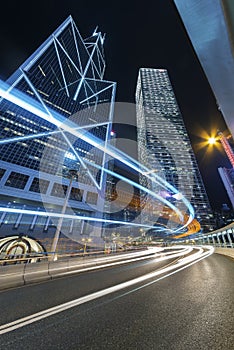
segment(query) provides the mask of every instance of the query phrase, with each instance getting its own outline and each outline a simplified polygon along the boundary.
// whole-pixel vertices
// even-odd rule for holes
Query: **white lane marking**
[[[159,271],[156,271],[134,279],[120,284],[88,295],[54,307],[48,309],[17,320],[4,325],[0,326],[0,334],[4,334],[12,331],[55,314],[90,301],[131,286],[157,276],[166,272],[176,269],[175,271],[171,272],[166,275],[161,277],[156,280],[149,283],[149,284],[154,283],[158,281],[168,277],[188,267],[209,256],[214,252],[214,247],[206,247],[209,251],[204,253],[202,248],[200,252],[200,257],[196,256],[195,260],[188,264],[182,261],[175,266],[171,265]]]

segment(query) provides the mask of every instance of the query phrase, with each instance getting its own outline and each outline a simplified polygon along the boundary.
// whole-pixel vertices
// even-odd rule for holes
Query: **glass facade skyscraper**
[[[211,230],[212,224],[212,213],[210,205],[191,145],[189,137],[182,118],[167,71],[163,69],[141,68],[138,77],[136,93],[137,115],[137,127],[138,153],[139,161],[170,183],[190,201],[195,211],[195,216],[205,231]],[[146,186],[144,177],[140,177],[140,181]],[[165,197],[169,198],[170,194],[165,192]],[[181,206],[178,200],[176,206]]]
[[[105,152],[93,147],[82,139],[64,130],[63,126],[69,121],[74,129],[84,135],[88,132],[101,144],[105,145],[110,139],[116,83],[104,80],[105,60],[103,47],[104,35],[96,30],[90,38],[82,38],[72,17],[70,15],[35,52],[26,60],[6,82],[6,91],[14,95],[20,93],[19,97],[35,105],[46,117],[42,118],[36,114],[4,98],[0,98],[0,184],[1,206],[8,208],[38,210],[38,215],[29,216],[23,213],[10,214],[7,209],[0,214],[1,235],[5,234],[10,235],[20,229],[26,234],[41,238],[49,230],[53,231],[55,225],[51,222],[49,217],[40,217],[41,205],[46,205],[48,211],[61,212],[65,196],[69,186],[69,170],[76,170],[78,175],[78,181],[74,181],[69,200],[74,214],[90,216],[101,215],[103,204],[103,198],[99,195],[105,187],[105,174],[102,170],[108,160]],[[64,221],[64,225],[68,226],[67,235],[75,239],[75,234],[85,234],[85,222],[81,220]],[[100,165],[99,172],[92,164]]]

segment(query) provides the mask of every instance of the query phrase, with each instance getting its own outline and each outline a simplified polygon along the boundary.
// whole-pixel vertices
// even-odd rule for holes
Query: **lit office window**
[[[70,197],[71,200],[80,201],[82,201],[83,195],[83,190],[81,190],[78,188],[76,188],[72,187]]]
[[[1,168],[0,169],[0,181],[2,179],[3,175],[4,175],[6,170]]]
[[[27,175],[15,172],[11,172],[11,173],[8,178],[5,184],[5,186],[13,187],[15,188],[24,189],[29,178],[29,176]]]
[[[30,187],[29,191],[40,193],[41,193],[45,194],[47,191],[49,185],[49,181],[42,179],[36,178],[36,176],[33,180],[33,181]]]
[[[98,194],[93,192],[88,191],[87,194],[86,202],[90,204],[94,204],[95,205],[97,204]]]
[[[66,194],[68,186],[62,185],[58,183],[54,183],[51,193],[52,196],[64,198],[64,197]]]

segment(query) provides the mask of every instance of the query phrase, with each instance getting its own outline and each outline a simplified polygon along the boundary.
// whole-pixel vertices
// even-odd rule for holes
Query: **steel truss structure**
[[[103,170],[107,164],[108,158],[104,150],[111,136],[111,132],[113,116],[113,106],[115,98],[116,83],[104,80],[105,60],[103,47],[105,36],[96,28],[91,36],[85,39],[82,38],[72,17],[70,15],[29,58],[18,68],[6,82],[4,89],[9,95],[18,91],[35,103],[35,107],[43,113],[45,117],[41,119],[32,109],[28,110],[3,97],[0,100],[0,114],[1,140],[0,167],[1,195],[7,199],[2,204],[7,206],[15,197],[31,201],[28,207],[32,209],[33,201],[37,206],[41,201],[41,195],[45,196],[44,200],[52,205],[62,206],[69,181],[69,171],[75,169],[79,174],[79,181],[74,183],[71,193],[71,198],[80,215],[89,215],[97,210],[101,212],[104,200],[97,194],[104,191],[105,185],[105,174]],[[88,143],[66,132],[60,123],[53,123],[54,114],[60,115],[63,122],[72,121],[74,125],[84,133],[88,132],[98,139],[103,146],[101,151]],[[97,171],[91,163],[99,164],[101,170]],[[89,164],[84,164],[84,157]]]
[[[43,110],[50,116],[52,111],[58,112],[65,117],[74,119],[74,114],[79,125],[91,131],[105,143],[109,138],[113,114],[112,105],[115,95],[115,83],[103,80],[105,65],[103,48],[104,36],[96,29],[90,38],[83,40],[71,16],[36,50],[36,51],[6,82],[9,86],[9,91],[15,87],[40,103]],[[3,146],[1,160],[14,162],[11,156],[12,152],[22,155],[17,159],[17,164],[24,165],[29,163],[27,158],[31,158],[29,168],[37,170],[41,165],[35,153],[38,153],[38,143],[48,147],[53,148],[55,142],[58,154],[64,151],[63,144],[68,144],[66,152],[67,158],[67,163],[72,163],[72,160],[78,160],[82,163],[81,157],[90,153],[88,145],[78,140],[73,144],[63,135],[55,130],[53,124],[42,121],[38,122],[38,118],[34,116],[23,117],[3,101],[0,103],[1,111],[1,122],[4,132],[4,138],[9,138],[8,144]],[[56,173],[58,170],[54,160],[50,159],[50,166],[43,170],[48,173]],[[101,187],[102,177],[97,181],[89,168],[89,176],[96,187]],[[104,164],[104,154],[95,154],[96,158]],[[110,103],[105,105],[106,111],[98,106],[103,102]],[[11,145],[14,140],[15,146]],[[32,124],[37,127],[32,128]],[[27,145],[29,146],[25,152]]]

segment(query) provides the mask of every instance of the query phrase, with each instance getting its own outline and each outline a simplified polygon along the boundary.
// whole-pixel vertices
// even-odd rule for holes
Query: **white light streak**
[[[130,226],[142,227],[151,228],[155,228],[155,226],[148,225],[144,224],[130,222],[114,220],[104,219],[95,217],[85,216],[81,216],[72,214],[52,213],[51,212],[22,209],[4,207],[0,207],[0,212],[4,212],[6,211],[9,213],[19,213],[27,215],[35,215],[48,217],[52,217],[59,218],[61,217],[65,219],[72,219],[89,221],[94,222],[101,222],[113,224],[118,224]],[[161,228],[161,232],[167,229]]]
[[[199,250],[199,254],[195,254],[195,257],[189,263],[182,261],[174,265],[168,265],[167,267],[131,280],[90,294],[73,300],[56,306],[39,312],[0,326],[0,334],[5,334],[48,317],[61,312],[80,305],[107,295],[121,290],[132,286],[139,283],[145,282],[146,280],[154,278],[167,272],[167,274],[152,281],[138,288],[143,288],[148,286],[159,281],[168,277],[192,265],[213,254],[214,248],[208,246],[204,248],[208,250],[205,253],[203,249]]]
[[[54,111],[50,113],[46,113],[42,106],[31,98],[17,90],[13,90],[9,91],[9,86],[0,80],[0,96],[9,101],[49,122],[61,130],[65,131],[79,138],[112,157],[119,160],[122,163],[126,165],[131,169],[140,173],[164,187],[169,188],[173,193],[179,193],[174,187],[154,173],[133,159],[117,149],[113,147],[100,144],[100,140],[85,130],[81,130],[77,128],[77,125],[70,120],[65,118]],[[184,218],[182,213],[178,208],[161,196],[153,192],[142,186],[141,187],[142,190],[150,194],[154,198],[164,203],[176,212],[182,223]],[[182,196],[181,199],[189,210],[189,217],[187,222],[181,227],[173,232],[177,232],[186,227],[194,218],[194,211],[188,200]],[[129,179],[122,177],[123,180],[126,181],[134,186],[138,187],[139,185]],[[104,168],[103,170],[108,172],[108,170]]]

